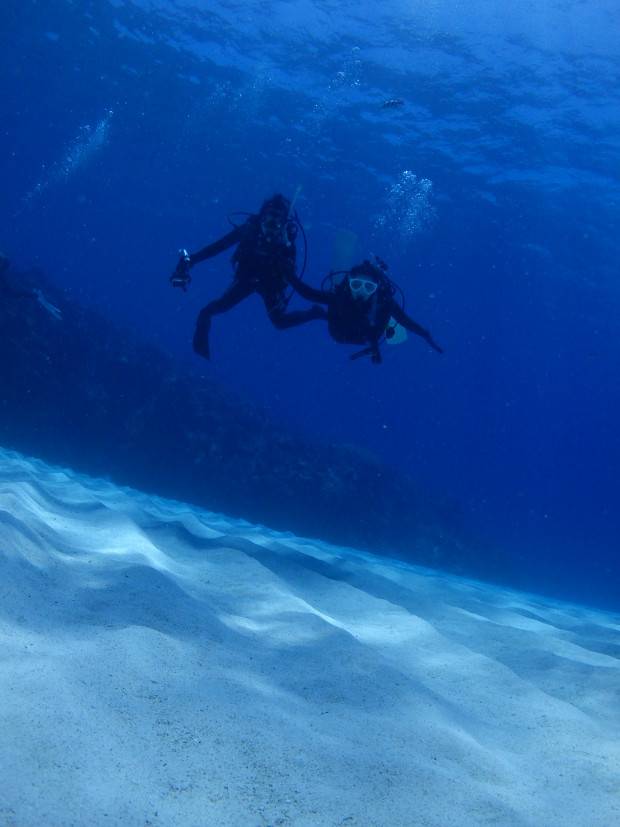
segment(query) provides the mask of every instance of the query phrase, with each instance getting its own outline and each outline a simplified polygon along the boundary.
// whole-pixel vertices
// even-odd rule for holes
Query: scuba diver
[[[317,304],[307,310],[286,312],[293,291],[286,293],[293,281],[302,283],[296,272],[296,239],[298,228],[302,229],[293,207],[299,191],[299,187],[292,203],[279,193],[264,202],[258,215],[249,214],[247,220],[223,237],[192,255],[181,249],[179,262],[170,280],[173,286],[179,286],[185,291],[190,281],[190,269],[196,264],[213,257],[236,244],[238,245],[231,259],[234,269],[234,281],[220,298],[210,302],[199,314],[193,341],[194,350],[206,359],[210,359],[209,335],[212,316],[228,311],[254,292],[261,296],[270,320],[277,329],[285,329],[316,319],[327,319],[326,311]]]
[[[386,276],[387,265],[377,257],[375,264],[367,260],[347,271],[331,272],[324,282],[330,279],[331,285],[329,290],[314,288],[293,277],[290,283],[303,298],[326,305],[329,332],[335,341],[345,344],[368,345],[364,349],[350,356],[351,361],[367,354],[376,365],[381,363],[380,345],[385,341],[396,343],[407,338],[403,328],[424,338],[432,348],[442,354],[443,350],[434,342],[428,330],[424,329],[404,312],[404,297],[401,290]],[[398,302],[395,297],[397,289],[401,293],[402,303]],[[335,282],[335,277],[340,275],[342,280]]]

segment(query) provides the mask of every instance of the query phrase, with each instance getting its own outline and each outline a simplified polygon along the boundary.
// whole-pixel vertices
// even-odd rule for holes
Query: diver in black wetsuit
[[[222,238],[192,255],[183,250],[178,265],[170,280],[173,285],[185,289],[190,281],[189,271],[195,264],[215,256],[236,244],[237,248],[232,257],[234,268],[234,281],[221,297],[209,303],[199,314],[193,342],[194,350],[206,359],[210,359],[209,334],[212,316],[228,311],[255,291],[263,300],[269,318],[276,328],[282,329],[299,325],[314,319],[327,319],[327,314],[322,307],[315,305],[307,310],[286,312],[289,300],[287,290],[294,280],[301,283],[296,274],[296,253],[295,240],[299,224],[296,215],[291,217],[291,203],[280,193],[264,202],[258,215],[250,215],[246,221]]]
[[[294,277],[289,281],[302,298],[327,305],[328,329],[333,339],[339,343],[365,345],[364,349],[350,356],[352,360],[364,355],[370,355],[373,363],[381,363],[380,343],[395,336],[396,323],[425,339],[431,347],[440,353],[444,352],[433,340],[428,330],[424,329],[404,312],[404,298],[402,306],[396,301],[395,295],[397,288],[386,275],[387,265],[378,259],[376,265],[367,260],[343,274],[330,273],[332,285],[329,290],[313,288]],[[336,285],[333,278],[341,274],[342,278]]]

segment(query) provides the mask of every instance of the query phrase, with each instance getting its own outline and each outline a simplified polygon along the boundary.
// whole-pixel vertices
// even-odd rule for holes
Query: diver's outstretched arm
[[[297,275],[291,272],[292,273],[287,273],[287,281],[294,289],[303,298],[309,301],[325,304],[329,304],[329,293],[325,291],[312,287],[298,278]]]
[[[239,227],[235,227],[230,233],[218,240],[208,245],[199,252],[189,255],[189,264],[191,268],[197,263],[215,256],[239,242],[242,236],[242,231],[245,225]]]
[[[429,345],[442,355],[444,352],[433,340],[429,331],[423,328],[403,311],[394,299],[391,309],[391,313],[394,319],[409,331],[418,335],[427,341]]]
[[[209,245],[198,252],[190,255],[185,249],[179,250],[179,260],[175,269],[169,280],[172,285],[176,287],[181,287],[186,293],[187,287],[191,282],[190,269],[197,263],[215,256],[237,243],[241,240],[243,226],[237,227],[225,236]]]

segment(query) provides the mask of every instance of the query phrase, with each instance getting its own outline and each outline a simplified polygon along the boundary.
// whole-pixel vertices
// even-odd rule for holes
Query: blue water
[[[455,501],[476,536],[517,556],[535,589],[602,606],[620,607],[620,437],[620,348],[617,332],[620,310],[620,107],[617,10],[610,0],[549,2],[352,2],[91,2],[7,0],[0,11],[2,90],[0,246],[17,267],[39,266],[61,289],[219,380],[293,429],[328,442],[353,444],[408,472],[432,491]],[[263,198],[281,190],[290,197],[302,185],[297,207],[308,238],[307,280],[317,286],[329,269],[335,230],[344,226],[359,235],[356,261],[375,253],[388,261],[390,275],[405,291],[408,311],[446,351],[441,357],[416,337],[385,351],[383,365],[348,360],[350,349],[332,342],[320,322],[284,332],[271,328],[258,296],[213,321],[209,364],[193,354],[190,343],[198,310],[228,286],[231,272],[228,253],[196,268],[187,295],[168,284],[179,246],[195,251],[229,231],[228,213],[257,210]],[[404,106],[382,109],[383,101],[402,97]]]

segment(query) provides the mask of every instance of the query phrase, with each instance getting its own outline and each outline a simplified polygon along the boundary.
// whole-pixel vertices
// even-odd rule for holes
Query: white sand
[[[0,451],[0,825],[425,825],[577,825],[620,825],[620,617],[472,582],[313,541],[305,541],[83,477]]]

